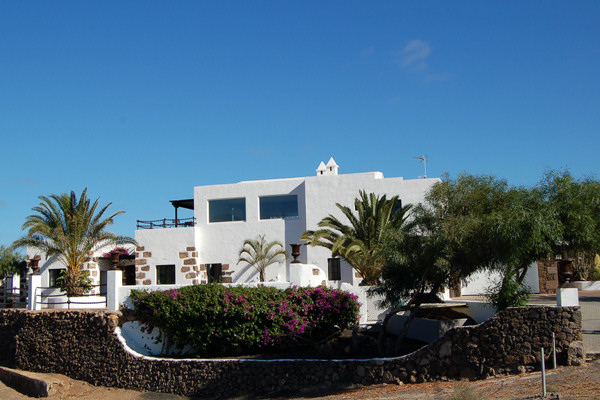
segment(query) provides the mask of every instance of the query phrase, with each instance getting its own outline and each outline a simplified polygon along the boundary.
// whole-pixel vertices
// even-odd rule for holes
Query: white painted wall
[[[385,179],[380,172],[339,175],[327,175],[298,178],[240,182],[234,184],[199,186],[194,189],[194,212],[196,219],[196,241],[199,252],[199,263],[204,264],[220,263],[230,265],[234,282],[256,281],[258,278],[256,270],[242,263],[237,265],[238,254],[244,240],[264,234],[269,241],[276,240],[284,242],[287,252],[291,250],[289,244],[298,243],[303,232],[308,229],[317,229],[318,222],[329,214],[342,217],[336,206],[336,202],[351,207],[360,190],[391,196],[398,194],[404,204],[423,202],[426,193],[434,183],[440,181],[438,178],[409,180],[398,178]],[[298,219],[280,219],[260,220],[259,197],[264,196],[279,195],[296,194],[298,198]],[[209,200],[236,198],[246,198],[246,221],[208,223]],[[332,253],[323,247],[302,247],[300,262],[317,265],[326,271],[328,259]],[[267,272],[267,281],[290,280],[290,261],[270,266]],[[342,262],[342,281],[357,284],[361,281],[355,277],[349,265]],[[145,231],[147,235],[154,235],[157,230]],[[142,237],[136,234],[137,238],[143,246]]]
[[[150,269],[146,274],[146,278],[152,280],[152,284],[156,284],[156,265],[175,265],[175,280],[176,284],[190,284],[189,280],[185,278],[185,273],[180,272],[185,260],[179,257],[179,252],[185,251],[186,247],[195,247],[200,250],[197,244],[200,239],[199,229],[194,227],[181,227],[177,228],[163,228],[143,230],[136,230],[135,235],[135,241],[145,249],[136,253],[140,255],[137,259],[146,259]],[[152,256],[148,257],[142,256],[144,252],[150,252]]]
[[[255,239],[259,235],[265,235],[268,241],[278,240],[284,244],[287,251],[292,251],[288,244],[299,242],[300,237],[305,230],[304,179],[300,178],[241,182],[236,184],[201,186],[194,188],[194,201],[195,215],[199,237],[198,244],[200,264],[211,264],[216,263],[229,264],[234,273],[232,277],[234,282],[258,281],[258,272],[252,267],[244,263],[237,264],[239,251],[245,239]],[[299,219],[278,219],[260,220],[259,200],[260,196],[281,195],[286,194],[297,194]],[[235,198],[244,197],[246,201],[246,221],[240,221],[209,223],[208,214],[208,200]],[[267,267],[266,281],[289,281],[289,262],[284,262]]]
[[[490,287],[501,279],[500,273],[496,271],[480,271],[473,274],[464,282],[461,285],[461,295],[478,295],[485,294]],[[537,262],[530,265],[524,281],[525,285],[529,287],[533,293],[539,293],[539,279]]]

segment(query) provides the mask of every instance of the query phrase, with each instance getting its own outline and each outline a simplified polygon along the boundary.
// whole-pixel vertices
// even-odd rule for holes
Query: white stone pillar
[[[578,288],[574,287],[559,287],[556,292],[557,300],[557,305],[562,307],[573,306],[579,306]]]
[[[41,310],[41,304],[38,303],[38,299],[41,299],[41,275],[37,274],[30,274],[28,280],[28,310]]]
[[[119,301],[119,293],[122,286],[122,276],[123,272],[120,270],[108,270],[107,273],[107,290],[106,294],[107,298],[107,311],[118,311],[120,306]]]

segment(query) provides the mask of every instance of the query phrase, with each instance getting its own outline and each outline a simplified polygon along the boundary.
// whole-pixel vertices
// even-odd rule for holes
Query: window
[[[48,270],[49,274],[49,287],[53,288],[58,287],[57,280],[61,273],[61,271],[66,271],[63,269],[50,269]]]
[[[392,216],[402,208],[402,201],[403,200],[399,199],[398,200],[395,204],[392,210],[391,216],[392,214]]]
[[[175,265],[157,265],[156,268],[157,280],[157,284],[164,285],[175,284]]]
[[[298,206],[297,195],[280,195],[278,196],[268,196],[260,198],[260,219],[298,219]]]
[[[328,261],[328,279],[331,280],[341,280],[341,275],[340,258],[329,258]]]
[[[124,267],[124,272],[122,278],[122,284],[125,285],[136,285],[136,276],[135,265],[128,265]]]
[[[245,221],[246,219],[246,215],[245,198],[232,198],[234,199],[209,200],[209,222]]]
[[[218,263],[219,264],[207,264],[208,282],[209,283],[215,283],[222,282],[222,264]]]

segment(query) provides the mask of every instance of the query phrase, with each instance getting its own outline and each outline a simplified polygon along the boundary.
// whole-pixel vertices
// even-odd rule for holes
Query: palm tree
[[[309,245],[326,247],[332,251],[332,256],[339,256],[346,260],[363,278],[362,285],[372,285],[378,283],[382,267],[385,263],[385,257],[381,255],[380,249],[387,229],[410,229],[411,224],[407,223],[409,212],[411,205],[397,208],[399,197],[395,196],[389,199],[384,195],[380,197],[372,193],[368,194],[361,189],[355,203],[356,216],[349,207],[335,203],[349,222],[349,226],[331,214],[320,221],[317,225],[322,228],[316,231],[306,231],[300,239],[307,241]]]
[[[288,258],[288,254],[281,242],[275,241],[267,242],[264,235],[260,235],[255,239],[249,239],[245,240],[241,249],[239,252],[239,259],[237,263],[245,262],[258,270],[260,282],[264,282],[266,269],[270,265],[281,260],[282,256],[284,261]]]
[[[92,203],[87,197],[87,187],[78,200],[75,192],[46,196],[40,196],[41,203],[32,209],[35,213],[27,217],[22,229],[27,231],[26,235],[14,242],[11,247],[16,248],[28,246],[35,248],[45,253],[47,257],[56,256],[58,260],[64,264],[67,269],[64,281],[70,282],[70,286],[62,287],[70,291],[81,283],[81,268],[94,252],[105,246],[129,243],[135,245],[135,240],[131,238],[117,235],[106,231],[106,227],[113,224],[114,217],[125,212],[118,211],[107,217],[103,216],[107,209],[112,203],[100,208],[98,198]]]

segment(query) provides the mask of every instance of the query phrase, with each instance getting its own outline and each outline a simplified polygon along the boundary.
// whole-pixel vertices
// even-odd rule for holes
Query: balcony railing
[[[147,221],[137,220],[137,229],[145,229],[166,228],[189,227],[195,226],[195,216],[190,218],[180,219],[169,219],[153,220]]]

